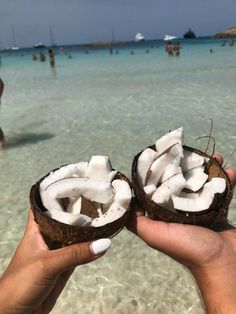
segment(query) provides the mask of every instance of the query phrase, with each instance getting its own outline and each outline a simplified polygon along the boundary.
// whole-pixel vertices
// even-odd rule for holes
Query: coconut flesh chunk
[[[113,195],[112,188],[110,182],[106,181],[100,181],[88,178],[66,178],[68,179],[61,180],[54,183],[49,186],[46,191],[51,198],[58,198],[73,197],[77,198],[81,196],[96,202],[105,203],[111,199]]]
[[[93,219],[91,223],[91,227],[99,227],[112,222],[118,219],[123,216],[126,211],[127,210],[120,205],[121,204],[116,203],[112,203],[112,204],[109,209],[106,213],[102,215],[97,218]]]
[[[207,158],[204,157],[195,153],[190,151],[184,150],[184,155],[182,159],[181,160],[180,166],[181,166],[183,173],[184,173],[192,169],[203,165]]]
[[[152,164],[158,155],[155,151],[149,148],[148,148],[144,150],[139,157],[139,161],[137,167],[137,175],[139,184],[143,186],[146,182],[146,179],[147,173]]]
[[[112,184],[114,191],[114,202],[119,204],[123,207],[126,208],[128,208],[132,195],[131,194],[131,190],[128,183],[127,182],[123,180],[117,179],[118,180],[113,180]]]
[[[87,176],[90,178],[98,180],[106,180],[111,181],[115,175],[116,175],[117,171],[113,171],[112,168],[109,158],[110,157],[105,156],[101,156],[97,155],[98,156],[92,156],[92,158],[90,160],[88,165]]]
[[[72,225],[87,226],[91,225],[91,223],[92,219],[89,216],[81,214],[75,215],[67,212],[55,210],[50,210],[52,211],[47,212],[47,215],[56,220],[66,224]]]
[[[40,191],[44,190],[51,184],[62,179],[73,177],[86,177],[87,170],[88,166],[88,162],[81,162],[79,163],[71,164],[64,166],[57,170],[53,172],[51,172],[49,176],[48,176],[41,182],[40,187]]]
[[[41,197],[44,207],[51,213],[56,211],[56,215],[58,211],[64,212],[64,209],[60,200],[64,198],[72,198],[77,199],[81,196],[96,202],[105,203],[111,200],[113,196],[113,191],[110,182],[106,181],[99,181],[87,178],[66,178],[58,181],[50,185],[46,190],[41,193]],[[55,217],[59,217],[60,221],[64,218],[66,223],[71,220],[68,220],[67,215],[55,216],[55,212],[54,215]],[[68,209],[76,212],[80,211],[80,209]],[[81,220],[76,220],[78,224]],[[74,215],[71,213],[65,213],[67,214]],[[72,216],[73,222],[75,218]]]
[[[183,149],[181,145],[179,144],[175,144],[175,145],[171,147],[169,151],[165,154],[166,156],[166,161],[167,161],[163,168],[163,172],[161,177],[160,180],[161,183],[165,181],[173,176],[182,172],[180,166],[179,168],[181,157],[182,155],[183,157]]]
[[[178,129],[168,133],[155,142],[155,146],[156,148],[156,152],[160,155],[164,153],[166,151],[172,146],[176,144],[180,144],[182,147],[183,141],[183,128],[180,128]],[[183,157],[182,155],[181,157]]]
[[[226,188],[226,182],[224,178],[214,178],[209,182],[207,182],[208,176],[205,172],[205,165],[210,159],[193,152],[183,149],[183,127],[168,133],[158,140],[156,141],[155,145],[158,155],[152,162],[149,158],[150,166],[146,173],[146,180],[143,167],[142,170],[141,179],[138,183],[142,186],[145,193],[156,203],[172,210],[174,209],[188,212],[203,211],[209,208],[212,203],[216,193],[223,193]],[[138,158],[137,169],[137,175],[139,178],[140,161]],[[192,193],[184,193],[184,189],[192,190]],[[139,158],[143,155],[141,154]]]
[[[197,212],[201,211],[206,210],[209,208],[212,203],[213,200],[216,193],[222,193],[224,192],[226,187],[226,183],[224,178],[212,178],[212,180],[206,183],[200,193],[193,193],[197,196],[195,197],[192,196],[193,192],[188,198],[187,192],[185,196],[186,197],[176,196],[172,195],[172,199],[174,206],[174,208],[180,210],[190,212]]]
[[[175,175],[178,174],[182,173],[182,171],[181,167],[178,166],[178,162],[174,160],[172,164],[171,164],[165,169],[161,178],[160,179],[160,183],[162,183],[170,178]]]
[[[123,180],[113,180],[112,185],[114,189],[114,196],[113,201],[110,206],[108,210],[105,213],[92,221],[91,226],[96,227],[98,227],[111,222],[118,219],[122,216],[123,216],[130,203],[132,195],[131,194],[131,190],[127,182]]]
[[[162,204],[161,205],[168,203],[172,195],[179,195],[185,186],[186,181],[185,180],[182,173],[180,173],[170,178],[161,184],[157,189],[154,194],[153,194],[151,199],[158,204]]]
[[[166,169],[174,165],[177,167],[174,169],[174,173],[173,175],[177,173],[178,171],[177,169],[179,165],[180,161],[180,154],[182,154],[182,147],[178,144],[176,144],[169,149],[169,151],[162,155],[154,161],[147,173],[146,176],[146,181],[147,181],[146,185],[151,185],[153,184],[157,186]],[[166,176],[166,179],[168,179],[168,176]]]
[[[101,226],[120,218],[128,208],[132,196],[129,184],[123,180],[113,180],[117,172],[112,169],[108,156],[93,156],[89,163],[81,163],[64,166],[52,173],[41,182],[40,187],[40,194],[43,205],[49,211],[45,213],[54,219],[67,224],[81,226],[92,226],[92,221],[96,220],[93,226]],[[79,174],[84,177],[76,177]]]
[[[66,210],[67,210],[68,213],[74,214],[77,215],[75,214],[80,214],[81,210],[81,206],[82,198],[80,197],[78,198],[71,198],[71,199],[68,205]]]
[[[42,201],[42,202],[47,209],[48,204],[50,200],[48,202],[48,195],[45,191],[50,185],[58,181],[66,178],[75,177],[86,177],[88,162],[78,162],[80,163],[71,164],[64,166],[63,166],[59,169],[55,171],[50,173],[40,184],[40,194]],[[56,204],[55,203],[57,211],[58,210],[60,210],[60,205]]]
[[[143,187],[144,192],[149,196],[151,196],[156,190],[157,189],[155,185],[153,184],[149,185],[147,185]]]
[[[201,189],[207,180],[208,179],[208,175],[204,172],[205,168],[204,166],[200,166],[190,170],[183,174],[186,180],[186,184],[185,188],[195,192]]]

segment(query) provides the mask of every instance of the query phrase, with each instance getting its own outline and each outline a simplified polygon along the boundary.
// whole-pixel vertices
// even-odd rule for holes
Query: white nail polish
[[[111,245],[111,240],[106,238],[102,239],[100,239],[93,242],[91,244],[90,248],[92,252],[94,255],[98,255],[106,251],[107,251],[107,250]]]

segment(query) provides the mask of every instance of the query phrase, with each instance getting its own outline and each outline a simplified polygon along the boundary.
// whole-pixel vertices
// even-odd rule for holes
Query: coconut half
[[[218,216],[222,216],[227,217],[228,211],[228,207],[232,197],[232,187],[225,171],[216,160],[200,150],[183,145],[183,127],[166,134],[153,145],[143,150],[134,157],[132,168],[132,182],[135,195],[139,203],[146,211],[149,217],[155,220],[161,220],[169,222],[186,223],[211,227],[214,223]],[[146,159],[147,163],[145,165],[143,156],[152,156]],[[141,176],[139,172],[141,168]]]
[[[30,201],[36,222],[39,224],[41,232],[53,241],[68,244],[87,241],[116,235],[126,224],[130,211],[129,205],[132,197],[131,184],[126,176],[116,170],[112,169],[110,161],[107,156],[93,156],[89,162],[83,162],[75,164],[66,165],[52,171],[41,179],[31,187],[30,196]]]

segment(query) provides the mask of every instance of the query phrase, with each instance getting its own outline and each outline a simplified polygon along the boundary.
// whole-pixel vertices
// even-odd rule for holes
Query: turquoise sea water
[[[216,142],[216,150],[224,154],[227,158],[236,146],[235,122],[236,118],[236,47],[220,47],[220,40],[204,39],[191,41],[182,41],[181,57],[168,57],[161,42],[155,41],[137,45],[129,45],[115,49],[111,56],[106,48],[88,49],[88,55],[79,47],[65,47],[61,53],[56,55],[56,71],[51,71],[48,60],[44,63],[31,61],[32,50],[26,50],[10,53],[0,52],[2,63],[0,67],[0,75],[6,84],[1,106],[0,124],[6,135],[6,149],[0,153],[0,205],[1,213],[0,236],[0,272],[5,269],[23,232],[27,214],[29,189],[33,183],[50,170],[63,164],[86,160],[96,154],[105,154],[110,156],[113,166],[130,177],[130,170],[133,156],[142,149],[170,130],[182,126],[185,130],[185,144],[204,148],[207,142],[196,143],[195,138],[209,133],[210,125],[210,117],[214,122],[214,135]],[[52,313],[109,313],[122,314],[135,313],[142,314],[165,313],[204,313],[194,282],[186,270],[166,256],[149,248],[125,229],[112,240],[113,246],[102,259],[88,265],[78,268],[68,284]],[[230,210],[230,219],[236,223],[236,205],[234,200]],[[231,165],[236,167],[235,156],[231,160]],[[68,59],[65,51],[72,55],[72,59]],[[210,48],[214,49],[214,54],[209,53]]]

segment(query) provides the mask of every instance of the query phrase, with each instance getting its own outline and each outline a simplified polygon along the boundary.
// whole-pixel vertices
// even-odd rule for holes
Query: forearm
[[[236,314],[236,266],[231,267],[226,267],[223,269],[217,270],[213,269],[205,271],[192,271],[193,275],[200,290],[205,307],[208,314]]]
[[[8,314],[15,313],[13,312],[18,313],[12,304],[12,300],[14,299],[14,290],[16,291],[20,287],[15,286],[15,288],[13,291],[11,288],[10,289],[6,279],[4,278],[0,278],[0,313],[4,313]]]
[[[38,290],[36,285],[32,284],[32,278],[37,278],[33,271],[29,271],[32,269],[25,271],[25,268],[21,269],[11,270],[9,271],[7,270],[0,279],[0,313],[9,314],[28,314],[33,313],[34,310],[38,308],[41,302],[41,296],[38,292],[40,288]]]

